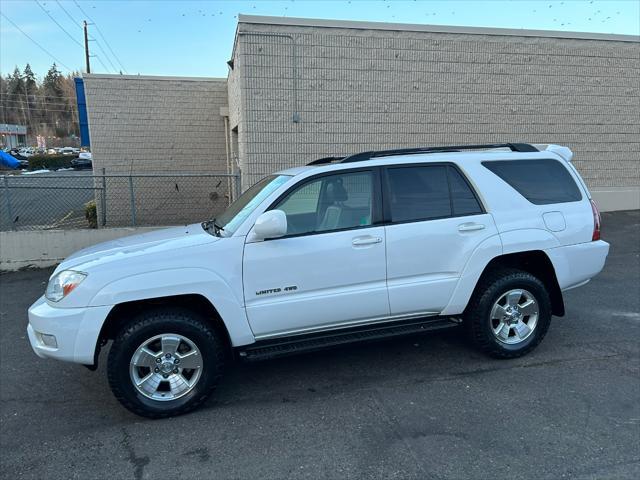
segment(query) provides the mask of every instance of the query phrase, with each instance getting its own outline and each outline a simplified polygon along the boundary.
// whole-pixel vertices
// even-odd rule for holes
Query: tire
[[[549,294],[545,286],[538,278],[527,272],[514,269],[501,269],[488,274],[477,287],[464,314],[464,323],[472,343],[479,349],[490,356],[503,359],[516,358],[531,352],[542,340],[548,330],[551,319],[551,302]],[[528,303],[532,299],[534,303]]]
[[[188,310],[167,308],[157,308],[140,314],[127,323],[114,340],[109,353],[107,369],[109,385],[114,395],[123,406],[135,414],[149,418],[163,418],[184,414],[201,405],[211,394],[221,378],[226,355],[225,343],[220,333],[195,313]],[[134,384],[134,380],[142,382],[140,388]]]

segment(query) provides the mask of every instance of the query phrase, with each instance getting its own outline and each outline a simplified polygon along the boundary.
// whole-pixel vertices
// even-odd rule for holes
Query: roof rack
[[[327,157],[324,157],[313,161],[305,165],[308,165],[306,166],[321,165],[331,163],[335,161],[344,159],[346,157],[342,157],[331,156]]]
[[[522,143],[505,143],[501,144],[483,144],[473,145],[451,146],[429,147],[423,147],[399,149],[375,151],[363,152],[355,154],[342,158],[341,163],[347,163],[364,161],[379,157],[406,155],[424,153],[436,153],[457,152],[463,150],[479,150],[484,149],[507,148],[514,152],[538,152],[539,150],[530,144]]]
[[[483,144],[455,146],[421,147],[363,152],[343,157],[331,156],[318,159],[306,164],[309,166],[328,164],[337,161],[341,163],[347,163],[364,161],[379,157],[406,155],[424,153],[437,153],[458,152],[462,150],[476,150],[502,148],[508,148],[514,152],[536,152],[540,151],[534,146],[526,143],[504,143],[502,144]]]

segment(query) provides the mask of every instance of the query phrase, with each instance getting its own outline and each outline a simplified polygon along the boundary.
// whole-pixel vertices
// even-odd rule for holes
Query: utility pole
[[[89,43],[88,36],[88,25],[86,19],[83,23],[84,27],[84,39],[85,51],[86,69],[86,73],[91,73],[90,64]]]

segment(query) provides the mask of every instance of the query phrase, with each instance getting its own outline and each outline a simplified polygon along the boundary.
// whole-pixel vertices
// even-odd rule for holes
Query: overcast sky
[[[451,25],[558,30],[640,35],[640,0],[511,0],[495,1],[473,0],[458,1],[402,0],[324,0],[181,1],[61,0],[0,0],[0,71],[5,74],[29,62],[40,78],[55,60],[63,72],[84,69],[83,40],[81,22],[85,19],[93,23],[90,28],[93,73],[116,73],[121,70],[130,74],[224,77],[227,73],[226,61],[230,57],[238,13],[261,15]]]

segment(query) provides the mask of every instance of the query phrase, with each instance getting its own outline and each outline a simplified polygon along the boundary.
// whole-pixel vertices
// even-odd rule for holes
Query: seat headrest
[[[341,180],[335,180],[328,184],[326,193],[328,202],[332,203],[335,202],[345,202],[348,198],[348,194],[346,190],[342,184]]]

